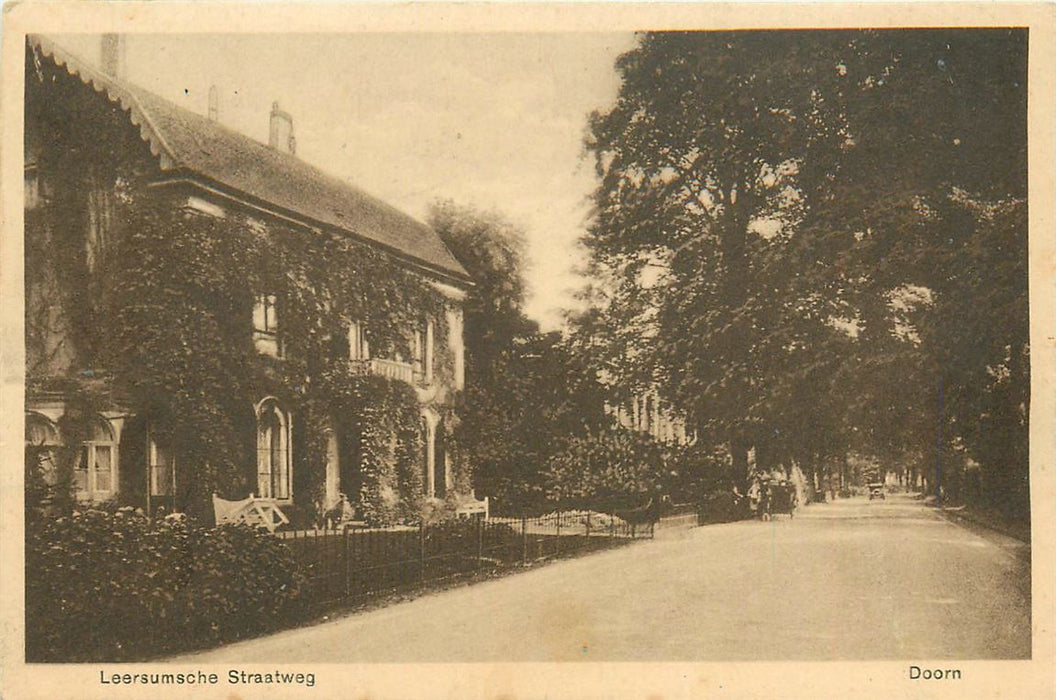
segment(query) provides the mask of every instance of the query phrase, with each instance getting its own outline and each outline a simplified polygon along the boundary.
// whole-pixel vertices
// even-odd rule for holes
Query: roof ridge
[[[445,273],[469,280],[468,273],[436,231],[424,222],[358,186],[354,182],[266,144],[238,130],[178,104],[135,83],[110,76],[89,65],[48,38],[32,34],[26,39],[68,72],[128,112],[140,135],[159,159],[163,171],[181,169],[216,182],[249,197],[286,211],[310,224],[317,223],[392,250]]]
[[[142,136],[142,124],[147,124],[151,138],[145,140],[149,145],[158,147],[174,164],[178,162],[176,154],[130,87],[134,86],[94,67],[43,35],[35,34],[26,36],[28,41],[42,50],[69,74],[78,77],[99,93],[105,92],[109,101],[120,103],[123,110],[132,111],[133,106],[138,113],[136,117],[142,123],[137,123],[133,118],[133,125],[141,127]],[[111,91],[126,93],[115,98]],[[124,105],[125,99],[129,102],[128,106]]]

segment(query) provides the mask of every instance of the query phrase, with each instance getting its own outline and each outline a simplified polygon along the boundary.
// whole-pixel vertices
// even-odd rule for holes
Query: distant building
[[[624,428],[648,434],[659,442],[682,445],[692,442],[692,435],[687,431],[685,419],[673,406],[666,405],[656,390],[636,393],[625,403],[606,406],[608,413],[615,418],[617,424]]]

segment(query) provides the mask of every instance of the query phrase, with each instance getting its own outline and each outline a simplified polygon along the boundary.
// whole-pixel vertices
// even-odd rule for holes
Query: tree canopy
[[[968,454],[995,474],[1026,473],[1026,455],[1006,443],[1025,439],[1028,376],[1026,246],[1026,33],[1020,30],[969,29],[961,30],[702,32],[650,32],[616,62],[622,85],[613,109],[593,115],[587,145],[597,167],[596,215],[585,238],[595,279],[592,333],[603,326],[607,349],[597,361],[620,384],[653,383],[682,410],[705,439],[728,445],[739,479],[746,477],[748,447],[765,463],[816,462],[855,450],[892,459],[926,453],[942,468],[936,443],[963,461]],[[996,449],[1015,458],[995,460],[983,456]],[[989,422],[1002,428],[980,437]]]
[[[476,282],[465,303],[466,385],[456,437],[463,455],[472,465],[478,496],[489,495],[500,510],[515,511],[541,507],[544,500],[543,471],[550,454],[564,438],[582,434],[605,423],[604,398],[600,387],[583,358],[572,351],[560,332],[541,333],[537,324],[524,315],[525,284],[524,280],[525,240],[523,231],[496,212],[486,212],[441,201],[435,205],[428,220]]]

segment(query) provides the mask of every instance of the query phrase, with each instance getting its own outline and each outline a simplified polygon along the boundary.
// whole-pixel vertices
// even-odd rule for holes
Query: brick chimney
[[[125,71],[125,37],[118,34],[109,33],[102,35],[101,42],[100,65],[103,72],[112,77],[120,79],[124,77]]]
[[[277,100],[272,106],[270,117],[269,142],[270,147],[286,153],[295,154],[296,148],[296,140],[293,133],[292,118],[290,114],[280,109]]]

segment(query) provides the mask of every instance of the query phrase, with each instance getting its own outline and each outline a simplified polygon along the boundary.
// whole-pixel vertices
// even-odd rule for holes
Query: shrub
[[[267,533],[240,524],[205,529],[177,519],[152,520],[126,507],[115,512],[89,510],[40,523],[27,532],[26,565],[26,652],[29,662],[125,661],[238,639],[289,621],[300,613],[301,574],[285,546]]]
[[[743,501],[739,501],[732,492],[714,491],[703,496],[700,503],[699,522],[704,523],[713,523],[728,522],[743,519],[750,515],[747,506]]]
[[[549,501],[566,505],[604,504],[607,508],[641,505],[653,495],[664,480],[664,456],[660,446],[646,435],[632,431],[610,430],[587,436],[571,438],[549,459],[544,477]]]
[[[671,467],[672,481],[670,492],[672,498],[681,501],[698,501],[713,494],[731,491],[734,485],[733,471],[728,452],[721,446],[717,447],[700,442],[675,448],[669,462]]]

